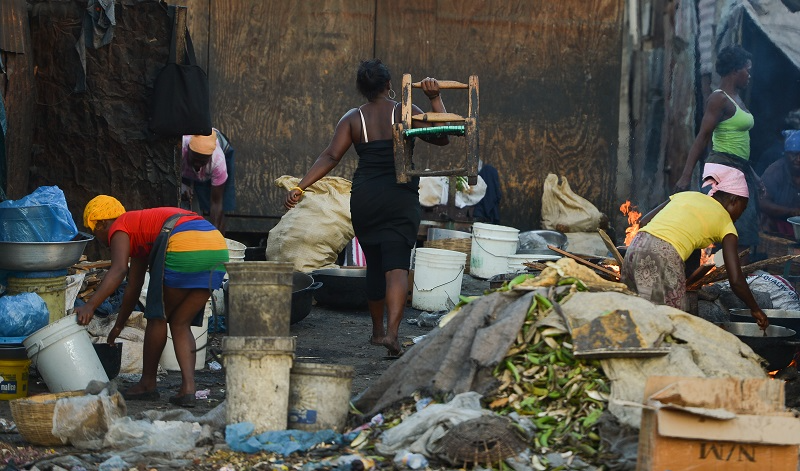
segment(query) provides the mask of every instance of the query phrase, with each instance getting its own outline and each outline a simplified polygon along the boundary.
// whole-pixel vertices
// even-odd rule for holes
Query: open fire
[[[628,200],[620,206],[620,211],[627,216],[629,226],[626,230],[626,234],[624,242],[624,246],[629,246],[635,236],[639,230],[639,221],[642,215],[641,212],[637,211],[637,207],[631,204],[632,203]]]
[[[629,246],[635,236],[638,232],[640,228],[639,222],[642,216],[642,213],[638,211],[638,207],[634,205],[627,199],[620,207],[620,211],[627,217],[629,226],[625,230],[626,234],[624,242],[625,247]],[[700,265],[714,265],[714,256],[712,252],[713,244],[700,251]],[[709,273],[715,269],[713,267],[709,272]]]

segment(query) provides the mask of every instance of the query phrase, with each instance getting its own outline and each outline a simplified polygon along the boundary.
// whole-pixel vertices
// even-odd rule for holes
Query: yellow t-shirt
[[[670,202],[641,230],[670,243],[685,262],[694,250],[707,247],[713,243],[720,242],[728,234],[738,235],[730,216],[726,209],[712,197],[696,191],[689,191],[675,194],[670,197]]]

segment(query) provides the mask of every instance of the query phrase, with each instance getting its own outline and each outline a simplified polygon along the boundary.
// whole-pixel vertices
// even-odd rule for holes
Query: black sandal
[[[192,408],[196,406],[196,398],[194,393],[190,393],[180,396],[173,396],[169,398],[169,403],[182,407],[187,408]]]
[[[122,392],[122,395],[125,400],[136,401],[155,401],[159,400],[160,396],[158,390],[154,389],[155,390],[140,392],[142,393],[130,393],[129,390]]]

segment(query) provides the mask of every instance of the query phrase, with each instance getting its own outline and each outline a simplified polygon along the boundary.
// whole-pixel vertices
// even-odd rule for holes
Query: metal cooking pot
[[[315,280],[322,282],[322,287],[314,292],[314,297],[318,304],[341,309],[354,309],[359,310],[367,308],[366,284],[366,268],[339,268],[315,270],[311,274]]]
[[[744,343],[751,347],[755,353],[767,360],[769,371],[779,370],[789,365],[800,346],[800,341],[792,340],[797,332],[786,327],[771,325],[767,328],[765,337],[763,331],[754,323],[729,322],[716,324],[725,330],[735,335]]]
[[[796,331],[794,339],[800,340],[800,311],[776,309],[763,309],[763,311],[768,318],[770,325],[781,326]],[[730,320],[733,322],[738,322],[755,323],[755,319],[753,318],[749,309],[733,309],[729,311],[730,313]]]
[[[293,272],[293,288],[291,302],[291,307],[290,324],[294,324],[303,320],[310,312],[312,305],[313,293],[324,284],[321,282],[316,282],[312,276],[301,272]]]

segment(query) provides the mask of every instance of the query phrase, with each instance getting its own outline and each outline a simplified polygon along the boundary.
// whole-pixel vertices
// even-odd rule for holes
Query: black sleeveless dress
[[[388,241],[397,242],[406,242],[411,248],[416,242],[421,216],[418,191],[420,178],[414,176],[408,184],[397,184],[394,165],[393,140],[379,140],[364,143],[355,143],[354,147],[359,157],[359,163],[354,175],[351,194],[351,216],[355,234],[361,244],[373,245]]]

